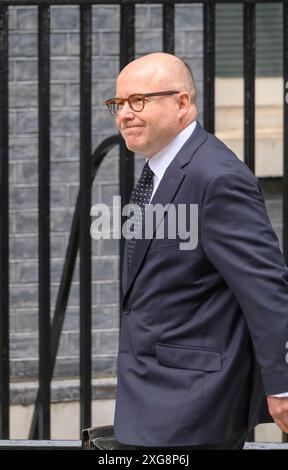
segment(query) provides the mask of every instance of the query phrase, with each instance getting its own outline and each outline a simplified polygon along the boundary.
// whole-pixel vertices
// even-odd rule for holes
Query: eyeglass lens
[[[127,100],[130,107],[133,111],[141,111],[144,107],[144,101],[145,97],[141,95],[131,95]],[[114,114],[117,114],[123,107],[126,100],[122,99],[114,99],[116,100],[111,100],[109,103],[109,107],[110,111]]]

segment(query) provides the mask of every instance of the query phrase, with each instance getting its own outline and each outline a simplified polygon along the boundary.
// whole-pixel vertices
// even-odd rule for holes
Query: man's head
[[[153,53],[137,59],[127,65],[119,74],[116,83],[116,98],[127,98],[135,94],[146,94],[170,91],[176,91],[174,94],[144,97],[144,108],[140,111],[133,111],[126,99],[116,116],[116,123],[129,149],[149,159],[167,145],[188,125],[196,119],[197,113],[195,102],[196,91],[192,75],[188,66],[178,57],[165,53]]]

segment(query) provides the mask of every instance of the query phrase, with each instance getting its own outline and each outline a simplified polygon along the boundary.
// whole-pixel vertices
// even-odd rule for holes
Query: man
[[[127,247],[123,270],[123,313],[119,348],[117,394],[114,430],[116,447],[134,446],[138,448],[178,448],[241,449],[248,432],[258,423],[274,420],[283,431],[288,432],[288,370],[287,358],[288,336],[288,273],[275,235],[268,219],[258,181],[246,166],[218,139],[204,131],[196,120],[195,88],[191,72],[183,61],[170,54],[154,53],[131,62],[119,74],[116,85],[116,97],[105,102],[116,117],[116,124],[130,150],[144,156],[153,178],[153,187],[149,193],[151,204],[198,206],[198,245],[190,250],[180,250],[181,233],[171,239],[165,233],[164,238],[138,239]],[[134,193],[132,202],[146,199]]]

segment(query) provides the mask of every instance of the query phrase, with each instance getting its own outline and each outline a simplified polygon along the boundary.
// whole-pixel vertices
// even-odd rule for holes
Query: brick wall
[[[36,377],[38,372],[38,285],[38,260],[37,237],[38,226],[37,159],[37,10],[33,7],[18,7],[9,9],[10,81],[10,255],[11,351],[11,373],[13,377]],[[54,307],[78,189],[79,173],[79,14],[78,7],[51,7],[51,243],[51,284],[52,306]],[[93,284],[92,288],[93,310],[93,368],[95,376],[107,376],[115,374],[118,334],[118,240],[101,240],[92,242],[93,258]],[[114,80],[119,70],[119,31],[120,11],[118,6],[93,6],[93,150],[106,137],[116,132],[110,115],[103,105],[104,98],[114,95]],[[177,5],[176,10],[176,53],[187,61],[192,68],[196,80],[201,121],[202,97],[202,8],[198,5]],[[55,371],[56,376],[78,376],[79,358],[79,285],[77,264]],[[162,50],[161,5],[141,6],[136,7],[136,55]],[[115,150],[110,152],[97,174],[93,189],[93,202],[112,203],[112,196],[118,194],[118,155]],[[143,159],[136,158],[136,171],[138,175]]]

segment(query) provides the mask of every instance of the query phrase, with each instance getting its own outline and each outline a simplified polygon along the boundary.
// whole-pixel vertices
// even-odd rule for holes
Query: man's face
[[[150,158],[171,142],[178,133],[179,129],[177,94],[169,96],[158,96],[145,99],[144,109],[139,112],[134,112],[129,106],[127,101],[116,117],[116,124],[122,135],[125,141],[127,148],[134,152],[144,156]],[[119,98],[128,98],[130,95],[140,93],[149,93],[172,90],[173,86],[167,89],[167,84],[162,80],[138,71],[124,71],[118,77],[116,85],[116,96]]]

